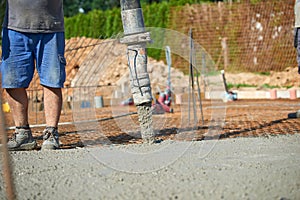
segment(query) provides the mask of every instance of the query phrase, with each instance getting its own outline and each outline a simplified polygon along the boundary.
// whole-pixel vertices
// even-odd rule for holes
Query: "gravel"
[[[52,151],[31,151],[11,152],[17,199],[131,199],[300,199],[300,134],[265,137],[239,138],[220,140],[207,140],[191,142],[169,140],[156,144],[111,145]],[[5,192],[2,178],[0,189],[0,198],[5,200]]]

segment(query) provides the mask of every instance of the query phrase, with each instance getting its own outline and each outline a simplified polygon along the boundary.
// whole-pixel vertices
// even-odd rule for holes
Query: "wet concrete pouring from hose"
[[[151,108],[151,103],[144,103],[146,104],[137,105],[138,117],[140,124],[141,130],[141,134],[144,142],[147,143],[153,143],[155,139],[155,135],[153,129],[152,113]]]

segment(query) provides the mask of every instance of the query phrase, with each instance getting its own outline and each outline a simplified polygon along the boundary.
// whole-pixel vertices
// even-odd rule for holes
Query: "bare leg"
[[[47,126],[56,127],[58,126],[58,124],[61,112],[62,104],[62,95],[61,88],[56,88],[44,87],[44,105],[46,122]]]
[[[8,102],[11,108],[12,113],[15,125],[16,126],[24,126],[28,125],[28,99],[27,94],[25,88],[14,88],[12,89],[6,89],[7,92]]]
[[[28,125],[28,99],[27,94],[25,88],[15,88],[13,89],[6,89],[7,92],[8,102],[11,108],[13,118],[15,123],[16,129],[16,131],[12,138],[8,141],[7,145],[9,150],[31,150],[35,148],[36,146],[36,141],[33,139],[31,131]]]

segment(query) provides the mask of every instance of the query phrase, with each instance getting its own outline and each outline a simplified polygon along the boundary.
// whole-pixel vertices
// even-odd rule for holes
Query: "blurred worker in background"
[[[300,75],[300,32],[299,34],[300,28],[300,0],[295,0],[294,12],[295,16],[295,20],[294,43],[294,47],[296,48],[297,52],[297,58],[298,68],[298,72]],[[290,118],[300,118],[300,110],[299,110],[295,113],[289,113],[288,116]]]
[[[297,50],[297,58],[298,68],[298,72],[300,75],[300,32],[299,34],[300,26],[300,0],[295,0],[294,12],[295,14],[295,23],[294,40],[294,46]]]
[[[59,136],[57,128],[62,106],[62,94],[61,90],[65,80],[65,68],[66,62],[64,56],[65,45],[64,28],[63,0],[6,0],[6,11],[3,24],[2,33],[2,62],[1,66],[2,84],[2,88],[6,89],[9,106],[10,105],[16,128],[13,137],[9,139],[8,144],[9,150],[28,150],[36,148],[36,142],[32,135],[28,120],[28,98],[26,90],[32,80],[35,68],[39,75],[40,83],[43,87],[44,97],[44,106],[46,122],[47,125],[43,132],[43,140],[42,149],[59,149]]]

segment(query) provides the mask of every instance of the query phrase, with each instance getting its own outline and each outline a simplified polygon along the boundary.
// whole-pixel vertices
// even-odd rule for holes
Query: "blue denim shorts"
[[[1,66],[2,84],[2,88],[27,88],[33,78],[35,67],[39,75],[41,85],[54,88],[62,88],[66,77],[65,67],[66,61],[64,56],[65,44],[64,32],[50,33],[25,33],[3,28],[2,31],[2,61]]]
[[[300,28],[296,28],[295,31],[295,40],[294,44],[297,50],[297,58],[298,68],[298,72],[300,75]]]

